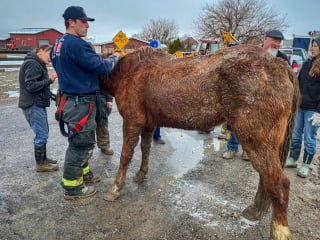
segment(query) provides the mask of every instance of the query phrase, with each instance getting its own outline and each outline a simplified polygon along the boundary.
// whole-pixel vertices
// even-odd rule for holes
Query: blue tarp
[[[301,48],[305,49],[308,52],[310,46],[311,38],[309,37],[295,37],[293,40],[293,46],[291,47]]]

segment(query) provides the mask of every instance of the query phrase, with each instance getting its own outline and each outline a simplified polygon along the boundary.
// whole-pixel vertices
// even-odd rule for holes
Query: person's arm
[[[36,63],[34,63],[30,61],[24,65],[25,77],[26,89],[31,93],[33,93],[42,90],[42,89],[47,87],[54,82],[52,81],[49,77],[43,76],[43,73],[41,67]]]

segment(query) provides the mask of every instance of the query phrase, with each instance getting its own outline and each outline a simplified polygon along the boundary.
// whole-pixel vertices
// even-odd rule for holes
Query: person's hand
[[[52,82],[52,83],[57,79],[57,75],[55,71],[54,73],[52,73],[50,78]]]
[[[115,55],[119,57],[119,59],[123,58],[126,54],[122,49],[116,49],[113,51],[113,55]]]
[[[112,109],[113,103],[111,102],[106,102],[106,105],[108,109]]]
[[[311,121],[312,126],[320,126],[320,113],[316,112],[314,112],[311,118],[310,118],[307,120]]]

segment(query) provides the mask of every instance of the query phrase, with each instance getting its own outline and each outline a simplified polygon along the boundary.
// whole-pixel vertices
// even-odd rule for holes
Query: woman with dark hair
[[[309,172],[309,168],[316,152],[316,138],[318,129],[320,125],[320,53],[320,36],[312,41],[311,53],[312,57],[303,64],[298,77],[300,90],[302,97],[300,106],[296,118],[292,141],[290,148],[290,153],[284,167],[292,168],[296,168],[301,150],[302,140],[303,135],[304,146],[303,165],[297,170],[297,175],[304,178],[308,176]]]

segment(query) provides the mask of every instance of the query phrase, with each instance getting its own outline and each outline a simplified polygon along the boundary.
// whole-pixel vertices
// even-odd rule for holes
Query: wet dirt
[[[54,119],[54,103],[48,110],[50,133],[48,144],[48,156],[58,160],[60,168],[58,172],[50,173],[36,173],[33,155],[33,134],[17,105],[17,96],[13,93],[18,90],[18,72],[5,72],[0,74],[0,165],[0,239],[56,239],[88,239],[161,240],[212,239],[240,239],[244,240],[269,239],[269,230],[271,215],[270,211],[261,221],[253,223],[241,219],[241,213],[253,200],[258,182],[258,175],[249,162],[241,160],[241,149],[233,160],[224,160],[221,156],[226,147],[226,141],[216,139],[220,131],[219,127],[209,134],[201,134],[195,131],[162,128],[161,133],[167,144],[162,145],[152,144],[148,178],[143,184],[137,185],[132,179],[139,167],[141,154],[138,145],[128,170],[126,181],[120,199],[114,202],[103,201],[103,195],[113,183],[119,164],[122,142],[122,120],[115,106],[110,117],[111,144],[115,154],[110,157],[104,155],[96,148],[90,163],[94,173],[101,176],[102,181],[94,185],[98,192],[93,198],[75,201],[64,201],[60,181],[62,176],[64,156],[68,140],[60,135],[57,123]],[[291,182],[291,188],[288,217],[293,239],[299,240],[310,239],[320,239],[320,193],[319,160],[317,155],[313,162],[310,176],[306,179],[297,177],[294,169],[284,169]]]

